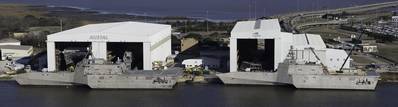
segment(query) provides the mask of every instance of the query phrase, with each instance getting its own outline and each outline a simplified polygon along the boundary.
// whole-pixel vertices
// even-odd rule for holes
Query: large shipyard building
[[[67,61],[66,54],[71,52],[86,51],[90,51],[91,55],[90,56],[94,59],[104,59],[110,61],[121,60],[126,53],[132,54],[132,69],[141,70],[152,70],[152,62],[165,61],[167,56],[171,55],[171,26],[169,25],[134,22],[118,22],[114,23],[92,24],[61,32],[49,35],[47,39],[48,71],[61,71],[66,70]],[[69,58],[76,62],[73,58]],[[71,55],[77,55],[75,53]]]
[[[230,44],[230,72],[236,72],[239,70],[244,70],[244,68],[259,68],[256,70],[267,71],[273,71],[277,69],[279,63],[283,61],[288,53],[288,49],[290,48],[290,43],[292,43],[292,37],[290,33],[281,32],[281,28],[277,19],[272,20],[245,21],[238,22],[233,29],[231,33]]]
[[[320,35],[308,34],[294,34],[281,31],[281,28],[278,19],[272,19],[268,20],[244,21],[238,22],[233,29],[231,33],[230,44],[230,72],[246,71],[257,72],[255,71],[269,72],[273,72],[277,71],[279,64],[283,62],[288,56],[289,52],[293,52],[295,58],[298,62],[307,63],[313,62],[317,62],[321,61],[321,63],[325,64],[329,70],[335,71],[339,69],[343,63],[345,58],[347,57],[347,53],[343,50],[327,49]],[[344,68],[349,68],[350,61],[344,65]],[[312,50],[314,50],[316,54],[313,54]],[[317,55],[320,60],[316,59]]]

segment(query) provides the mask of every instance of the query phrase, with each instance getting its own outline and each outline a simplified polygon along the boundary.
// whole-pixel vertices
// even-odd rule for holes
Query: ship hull
[[[219,76],[219,77],[222,81],[224,84],[233,85],[275,85],[277,84],[273,82],[269,82],[258,80],[244,79],[232,77],[225,77]]]
[[[64,82],[51,81],[47,80],[30,79],[18,79],[15,81],[17,81],[19,85],[26,86],[68,86],[73,85],[72,83]]]
[[[229,73],[217,74],[217,76],[221,79],[224,84],[239,85],[280,85],[287,84],[279,79],[278,78],[278,73],[272,72],[233,72]]]
[[[294,86],[299,89],[334,89],[339,90],[337,89],[346,90],[375,90],[378,82],[378,76],[370,76],[348,75],[306,75],[308,74],[302,75],[298,74],[288,75],[282,75],[277,73],[257,72],[234,72],[230,73],[216,74],[221,79],[224,84],[231,85],[284,85],[289,84]],[[291,80],[285,80],[289,78]]]
[[[88,78],[88,86],[94,89],[172,89],[173,87],[176,83],[176,79],[169,77],[163,77],[159,80],[156,78],[142,76],[124,75],[89,75]]]
[[[73,85],[72,82],[73,82],[72,77],[73,79],[73,73],[52,73],[34,72],[30,72],[28,73],[18,74],[15,79],[16,79],[17,83],[21,85],[36,85],[55,86],[66,86]]]
[[[93,89],[172,89],[176,82],[176,77],[167,76],[161,77],[161,80],[158,80],[158,78],[149,78],[150,76],[118,75],[95,75],[77,76],[72,72],[58,72],[54,73],[36,72],[27,72],[29,73],[18,74],[15,79],[19,85],[36,86],[59,86],[82,85],[87,85]]]
[[[334,89],[339,90],[337,89],[346,90],[375,90],[376,87],[378,82],[378,76],[363,76],[337,75],[292,75],[293,83],[293,84],[296,88],[303,89]]]

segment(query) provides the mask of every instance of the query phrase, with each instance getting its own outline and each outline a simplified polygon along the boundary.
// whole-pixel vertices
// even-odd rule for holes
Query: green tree
[[[21,25],[27,27],[25,28],[37,26],[39,25],[39,19],[32,15],[26,15],[23,19],[23,23],[22,24],[24,25]]]

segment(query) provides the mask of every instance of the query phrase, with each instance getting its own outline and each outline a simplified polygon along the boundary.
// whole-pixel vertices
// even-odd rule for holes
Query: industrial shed
[[[65,51],[66,49],[75,48],[77,47],[83,49],[91,50],[92,56],[97,59],[112,60],[108,59],[110,53],[115,53],[114,55],[120,58],[123,56],[123,52],[128,51],[132,51],[135,61],[138,70],[152,70],[152,63],[156,61],[165,61],[167,56],[171,55],[171,26],[169,25],[147,23],[137,22],[115,22],[117,23],[112,23],[92,24],[57,33],[49,35],[47,38],[48,71],[52,71],[63,70],[58,68],[56,54]]]
[[[0,40],[0,45],[21,45],[21,42],[19,40],[11,38],[5,38]]]
[[[287,55],[289,51],[292,41],[293,34],[289,33],[281,32],[281,27],[280,27],[278,19],[273,19],[269,20],[245,21],[238,22],[235,26],[231,32],[230,45],[230,72],[237,72],[241,70],[245,63],[249,63],[253,64],[254,63],[262,67],[262,71],[273,71],[277,69],[279,63],[283,62]]]

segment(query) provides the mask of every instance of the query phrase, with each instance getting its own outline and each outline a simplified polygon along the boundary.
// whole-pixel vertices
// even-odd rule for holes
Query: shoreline
[[[253,19],[244,18],[238,19],[232,19],[210,18],[200,17],[180,16],[168,16],[152,14],[147,14],[144,12],[114,12],[105,10],[101,10],[84,7],[77,6],[61,5],[40,5],[24,3],[3,3],[5,4],[18,5],[31,7],[29,6],[35,6],[47,8],[50,9],[47,11],[55,11],[51,9],[63,8],[67,12],[68,9],[75,11],[77,10],[81,12],[91,12],[100,15],[124,15],[132,17],[141,17],[156,18],[160,20],[164,20],[176,18],[184,18],[187,20],[207,20],[213,22],[234,22],[240,20],[255,20]],[[398,1],[392,1],[390,2],[385,2],[370,4],[359,5],[355,6],[339,7],[328,9],[307,10],[303,10],[295,12],[289,12],[276,14],[272,15],[264,16],[257,17],[260,18],[266,17],[275,18],[279,18],[283,19],[289,17],[293,17],[302,14],[321,14],[326,12],[330,12],[335,13],[333,12],[348,11],[352,11],[361,10],[361,8],[367,7],[371,7],[371,8],[375,6],[385,5],[397,3]]]
[[[14,81],[16,81],[15,78],[11,77],[12,78],[0,78],[0,82]]]
[[[368,11],[381,9],[384,8],[391,8],[393,7],[398,8],[397,5],[398,5],[398,1],[393,1],[389,2],[385,2],[370,4],[361,5],[345,7],[340,8],[328,9],[323,9],[311,11],[305,11],[295,12],[280,14],[274,15],[270,17],[279,18],[288,17],[292,17],[300,15],[318,14],[328,13],[330,14],[334,14],[345,11],[348,12],[354,12],[352,13],[359,12]]]
[[[233,22],[237,20],[243,20],[241,19],[207,19],[202,17],[198,17],[180,16],[169,16],[155,15],[151,15],[143,13],[122,12],[114,12],[103,10],[99,10],[88,8],[75,6],[71,6],[63,5],[65,6],[47,5],[34,5],[26,4],[22,4],[20,5],[33,6],[37,6],[46,7],[50,9],[49,12],[50,11],[54,11],[50,8],[56,9],[57,8],[63,8],[67,10],[68,9],[77,10],[81,12],[91,12],[95,13],[99,15],[124,15],[134,17],[146,17],[163,19],[174,18],[182,18],[188,20],[207,20],[211,22]]]
[[[105,15],[110,14],[127,15],[131,16],[148,17],[166,18],[169,17],[182,17],[190,19],[199,20],[207,20],[215,22],[233,22],[239,20],[251,20],[253,19],[243,18],[232,19],[212,18],[198,17],[190,16],[186,16],[182,15],[178,16],[158,15],[154,14],[147,14],[147,12],[114,12],[107,10],[94,9],[86,7],[77,6],[63,5],[32,5],[34,6],[45,6],[51,8],[64,8],[77,9],[81,11],[89,11],[96,12],[99,14],[103,14]],[[318,14],[327,12],[336,13],[334,12],[348,11],[352,11],[361,10],[361,8],[371,7],[369,8],[376,7],[382,5],[396,4],[398,1],[391,1],[387,2],[383,2],[366,4],[351,6],[347,6],[324,9],[306,10],[295,11],[283,13],[278,13],[271,15],[257,17],[257,18],[268,17],[277,17],[275,18],[282,17],[289,17],[298,15],[303,14]],[[30,5],[32,4],[23,4],[26,5]]]
[[[200,17],[181,16],[169,16],[155,15],[151,15],[143,13],[139,13],[125,12],[114,12],[103,10],[98,10],[89,8],[73,6],[64,6],[46,5],[36,5],[39,6],[45,6],[51,8],[64,8],[77,9],[81,11],[82,12],[95,12],[101,15],[125,15],[139,17],[146,17],[163,18],[177,18],[175,17],[181,18],[185,18],[189,20],[207,20],[211,22],[233,22],[239,20],[247,20],[245,19],[215,19]]]

